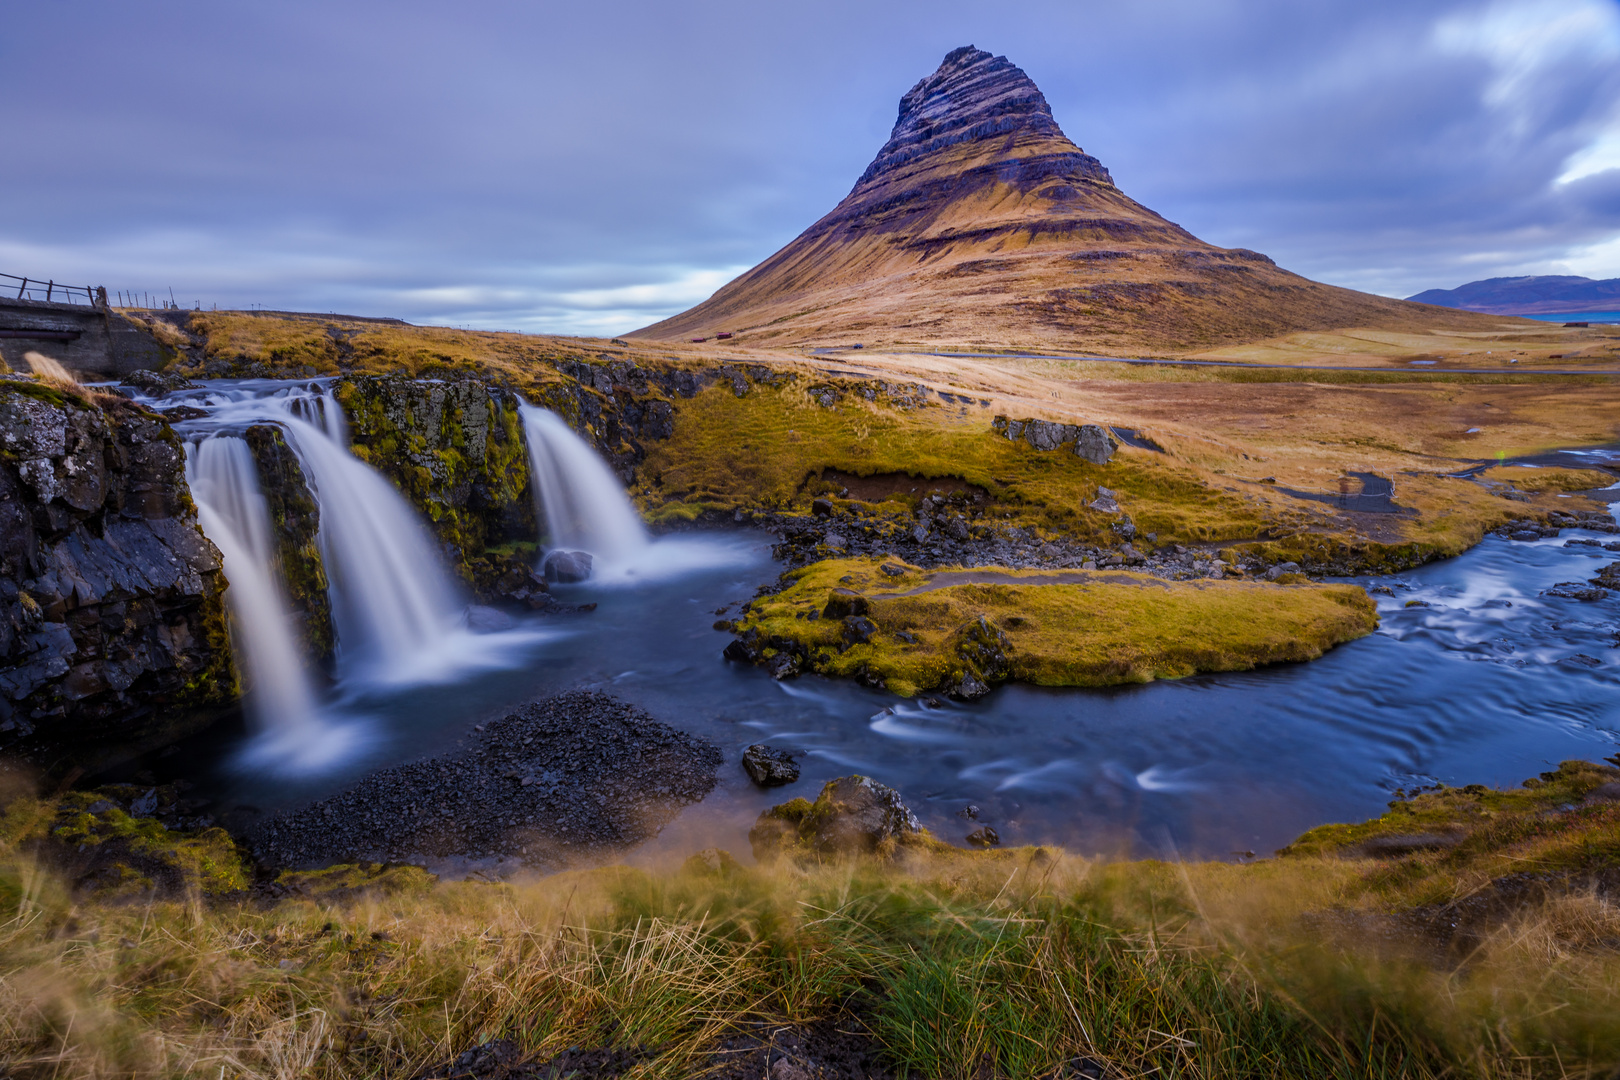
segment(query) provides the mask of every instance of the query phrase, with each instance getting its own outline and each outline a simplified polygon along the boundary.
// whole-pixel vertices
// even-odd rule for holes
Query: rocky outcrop
[[[801,856],[826,856],[874,854],[892,854],[900,843],[926,836],[916,815],[906,806],[898,792],[865,776],[855,775],[828,781],[814,803],[800,797],[762,812],[748,835],[756,858],[765,862],[785,854]]]
[[[474,380],[441,382],[388,376],[357,376],[337,381],[333,392],[347,415],[353,455],[383,472],[428,518],[452,566],[459,568],[481,597],[488,598],[495,582],[510,571],[513,557],[532,563],[536,534],[535,505],[529,484],[530,470],[516,395]]]
[[[282,428],[271,423],[251,426],[243,435],[254,456],[261,490],[265,498],[276,547],[273,569],[285,587],[289,611],[296,623],[295,630],[308,660],[324,668],[334,660],[335,636],[328,593],[328,582],[318,542],[319,506],[296,455],[287,442]]]
[[[184,453],[171,428],[157,416],[120,399],[64,394],[32,382],[0,381],[0,753],[23,755],[50,769],[99,764],[136,748],[165,741],[205,725],[235,699],[236,686],[225,628],[221,558],[199,529],[184,477]]]
[[[1013,420],[999,415],[992,420],[992,429],[1010,441],[1022,440],[1038,451],[1051,451],[1068,445],[1077,456],[1098,465],[1108,464],[1120,444],[1106,427],[1095,424],[1072,425],[1036,419]]]

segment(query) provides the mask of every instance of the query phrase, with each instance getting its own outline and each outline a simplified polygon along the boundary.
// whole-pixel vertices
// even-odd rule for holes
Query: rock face
[[[308,659],[319,667],[329,665],[334,657],[336,636],[331,617],[328,582],[318,542],[319,506],[295,453],[287,443],[282,428],[272,424],[250,426],[243,435],[255,459],[261,490],[265,498],[276,547],[274,570],[286,587],[289,612],[297,622],[296,631]]]
[[[493,599],[495,582],[514,568],[497,552],[519,549],[532,564],[537,531],[528,460],[516,395],[474,380],[432,381],[386,376],[359,376],[338,381],[333,390],[348,419],[353,454],[383,472],[428,518],[452,565],[460,568],[481,598]]]
[[[637,332],[634,336],[675,341],[730,330],[739,343],[772,345],[936,342],[1088,348],[1115,352],[1204,348],[1298,330],[1367,325],[1486,325],[1485,319],[1317,284],[1280,269],[1258,252],[1212,246],[1121,193],[1102,164],[1065,137],[1036,83],[1005,58],[968,46],[953,51],[903,97],[891,136],[842,202],[783,249],[691,310]]]
[[[0,753],[23,755],[50,769],[76,763],[91,766],[204,726],[234,700],[236,688],[226,632],[220,555],[200,531],[184,478],[184,454],[167,423],[123,401],[102,406],[28,382],[0,382]]]

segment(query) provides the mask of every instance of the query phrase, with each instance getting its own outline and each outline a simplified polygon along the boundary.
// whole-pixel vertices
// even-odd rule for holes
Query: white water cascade
[[[239,433],[253,424],[276,424],[297,458],[319,508],[318,544],[329,583],[328,594],[336,638],[337,688],[343,697],[391,692],[408,685],[450,681],[472,670],[512,665],[528,646],[551,635],[527,627],[482,634],[469,629],[465,604],[435,549],[429,530],[403,496],[383,476],[347,451],[347,421],[331,392],[317,384],[241,383],[149,401],[154,407],[191,406],[207,413],[177,422],[188,443],[188,476],[199,505],[199,524],[224,555],[233,634],[248,687],[246,707],[261,735],[245,760],[300,771],[328,764],[352,750],[361,727],[321,704],[292,630],[282,584],[271,569],[276,545],[253,454]]]
[[[384,683],[427,681],[441,676],[452,659],[443,646],[459,629],[464,608],[435,552],[425,529],[403,496],[379,473],[354,457],[328,433],[342,423],[335,402],[326,402],[326,429],[286,414],[280,420],[302,464],[320,507],[319,544],[331,587],[330,598],[341,668],[349,675]]]
[[[521,408],[538,508],[543,518],[549,549],[584,550],[610,568],[621,569],[638,562],[651,546],[645,527],[618,480],[599,455],[555,413],[525,403]]]
[[[621,585],[665,579],[705,568],[746,563],[754,559],[745,546],[708,537],[670,536],[652,539],[616,475],[594,449],[553,412],[524,403],[521,410],[539,516],[543,519],[547,549],[586,551],[593,556],[592,581],[597,584]]]
[[[251,450],[242,438],[215,434],[187,447],[187,480],[197,504],[200,525],[223,555],[231,639],[245,678],[245,705],[252,723],[271,740],[268,755],[306,766],[319,765],[342,753],[349,741],[346,731],[325,724],[295,637],[281,586],[272,572],[273,547],[269,517]]]

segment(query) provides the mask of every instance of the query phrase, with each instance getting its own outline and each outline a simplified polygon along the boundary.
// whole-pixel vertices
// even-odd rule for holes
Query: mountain
[[[1620,310],[1620,278],[1597,280],[1576,276],[1551,275],[1495,278],[1474,281],[1450,290],[1430,289],[1408,298],[1416,302],[1501,315],[1523,315],[1585,312],[1603,310]]]
[[[1365,326],[1445,326],[1477,318],[1319,284],[1282,270],[1261,253],[1212,246],[1125,195],[1102,164],[1065,137],[1036,83],[1006,59],[969,46],[949,52],[938,70],[904,94],[891,136],[844,200],[785,247],[687,312],[634,332],[644,338],[672,340],[731,332],[744,343],[768,345],[949,343],[1130,352],[1195,350],[1302,330]]]

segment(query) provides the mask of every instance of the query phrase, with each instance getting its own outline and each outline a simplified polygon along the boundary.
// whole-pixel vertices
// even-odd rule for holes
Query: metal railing
[[[67,304],[83,304],[103,308],[107,305],[105,288],[61,284],[48,279],[43,280],[0,273],[0,297]]]

